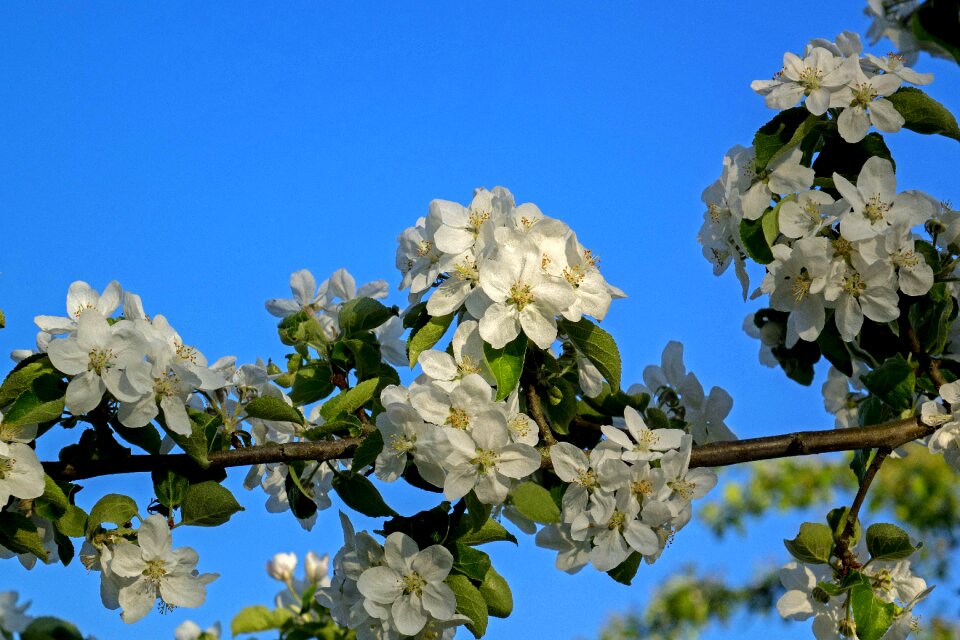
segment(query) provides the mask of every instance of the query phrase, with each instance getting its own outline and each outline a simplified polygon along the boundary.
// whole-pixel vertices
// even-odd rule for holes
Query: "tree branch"
[[[759,460],[809,455],[827,452],[886,447],[892,449],[932,433],[937,428],[925,425],[916,417],[883,424],[859,428],[810,431],[703,445],[693,448],[689,467],[719,467]],[[233,450],[208,453],[211,469],[267,463],[302,461],[320,461],[349,458],[364,438],[359,437],[330,441],[261,445]],[[43,462],[44,470],[55,479],[68,481],[127,473],[143,473],[157,470],[196,471],[200,466],[186,454],[166,455],[134,455],[124,458],[71,464],[60,462]]]

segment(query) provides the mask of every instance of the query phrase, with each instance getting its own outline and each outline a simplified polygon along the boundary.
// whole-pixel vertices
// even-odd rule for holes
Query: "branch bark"
[[[826,452],[886,447],[892,449],[928,435],[937,428],[925,425],[916,417],[893,422],[859,428],[808,431],[703,445],[693,448],[689,467],[720,467],[760,460],[818,454]],[[225,468],[265,463],[301,461],[320,461],[349,458],[364,438],[358,437],[332,441],[291,443],[275,445],[262,445],[227,451],[211,452],[208,456],[211,468]],[[43,462],[46,472],[55,479],[68,481],[127,473],[141,473],[163,470],[185,471],[198,469],[198,464],[185,454],[162,455],[135,455],[114,460],[99,460],[81,464],[69,464],[61,462]]]

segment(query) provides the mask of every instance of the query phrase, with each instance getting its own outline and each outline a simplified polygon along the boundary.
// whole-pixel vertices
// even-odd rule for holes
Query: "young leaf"
[[[16,553],[30,553],[47,562],[49,555],[38,532],[36,525],[29,519],[19,513],[0,511],[0,545]]]
[[[871,587],[867,584],[860,584],[852,588],[850,596],[858,640],[879,640],[893,623],[897,607],[893,602],[886,602],[878,598]]]
[[[243,510],[230,491],[215,481],[204,481],[190,486],[185,493],[181,507],[182,523],[195,526],[217,526],[228,521],[233,514]]]
[[[475,638],[480,638],[485,634],[489,616],[487,604],[478,588],[474,586],[466,576],[452,573],[445,581],[454,593],[457,601],[456,611],[470,618],[471,622],[466,625]]]
[[[290,399],[296,405],[301,406],[313,403],[326,397],[333,391],[334,386],[330,379],[332,371],[327,363],[315,363],[310,365],[302,367],[296,371],[293,380],[292,388],[289,394]]]
[[[36,424],[59,419],[63,411],[67,385],[58,374],[43,374],[31,380],[30,387],[19,394],[12,405],[3,416],[2,424],[5,429],[26,425]]]
[[[271,421],[284,422],[290,422],[302,425],[306,424],[302,414],[295,408],[289,405],[282,399],[278,397],[268,396],[261,396],[248,403],[245,407],[248,416],[254,418],[258,418]]]
[[[492,567],[490,567],[479,588],[480,592],[487,604],[489,615],[501,618],[509,617],[513,609],[513,602],[512,593],[506,580]]]
[[[341,305],[338,316],[339,325],[345,335],[371,330],[381,325],[394,315],[391,310],[373,298],[362,297],[349,300]]]
[[[330,420],[342,413],[351,415],[372,399],[379,383],[379,378],[372,378],[358,383],[355,387],[346,390],[335,396],[322,405],[320,413],[326,420]]]
[[[285,608],[271,610],[262,605],[247,606],[236,614],[231,622],[231,633],[235,636],[239,634],[265,631],[273,629],[280,629],[295,613]]]
[[[171,510],[181,505],[190,486],[189,480],[179,473],[169,470],[154,470],[151,475],[153,481],[155,494],[159,502]]]
[[[84,636],[74,624],[51,616],[44,616],[33,619],[20,636],[20,640],[84,640]]]
[[[536,483],[527,481],[518,484],[510,491],[510,498],[515,508],[523,515],[533,521],[544,524],[551,524],[560,522],[560,510],[556,505],[547,490]]]
[[[812,564],[824,564],[828,562],[833,548],[833,537],[830,527],[823,524],[806,522],[802,524],[795,540],[783,540],[787,550],[798,560]]]
[[[34,379],[46,374],[56,374],[56,371],[46,354],[34,354],[17,364],[0,386],[0,407],[7,406],[31,386]]]
[[[492,519],[488,519],[479,529],[471,530],[464,526],[465,533],[456,538],[458,542],[467,545],[475,546],[498,541],[509,541],[518,544],[517,539],[498,522]]]
[[[102,523],[110,523],[120,526],[132,520],[139,512],[133,499],[128,496],[120,494],[108,494],[99,499],[91,510],[87,522],[86,532],[88,536],[92,535]]]
[[[615,341],[610,334],[586,318],[582,318],[579,322],[574,323],[567,320],[561,320],[560,327],[580,353],[594,365],[608,382],[613,390],[619,390],[621,379],[621,359],[619,350]]]
[[[484,356],[497,382],[497,390],[496,401],[505,400],[518,385],[523,368],[527,342],[526,334],[520,333],[517,338],[510,342],[500,349],[496,349],[487,343],[483,342]]]
[[[64,515],[54,522],[57,530],[66,536],[73,537],[81,537],[85,535],[86,528],[88,517],[84,510],[74,505],[70,505],[67,509]]]
[[[906,558],[913,554],[919,547],[911,544],[908,534],[902,529],[894,524],[884,523],[877,523],[868,527],[866,533],[866,546],[873,560],[898,560]]]
[[[433,347],[444,335],[451,324],[454,313],[442,316],[430,317],[422,326],[412,328],[407,343],[407,352],[410,367],[413,368],[416,364],[420,353]]]
[[[454,563],[451,571],[465,575],[477,582],[481,582],[485,577],[491,566],[490,558],[487,554],[472,547],[458,542],[454,547]]]

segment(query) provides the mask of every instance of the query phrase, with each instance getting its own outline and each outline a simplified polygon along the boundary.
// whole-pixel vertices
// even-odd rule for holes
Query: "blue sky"
[[[755,3],[322,3],[5,4],[0,7],[0,211],[4,238],[0,261],[0,306],[8,315],[0,352],[33,345],[33,315],[61,313],[68,284],[81,278],[99,289],[113,279],[142,296],[149,314],[161,313],[211,359],[231,353],[243,361],[284,355],[263,301],[286,296],[289,273],[307,267],[321,279],[344,265],[362,282],[377,278],[400,282],[394,266],[395,237],[439,198],[468,202],[474,187],[502,185],[570,224],[602,260],[604,275],[631,296],[615,304],[604,324],[620,341],[626,380],[637,380],[671,338],[685,342],[687,364],[707,386],[722,385],[736,398],[730,423],[741,437],[829,426],[816,384],[804,389],[757,363],[757,344],[740,331],[744,315],[757,304],[743,304],[733,274],[714,279],[694,239],[702,219],[701,190],[719,175],[723,153],[735,143],[749,144],[754,131],[774,114],[748,87],[751,80],[774,74],[785,50],[800,50],[809,38],[867,29],[860,2]],[[265,514],[263,494],[237,492],[247,510],[219,529],[177,529],[174,542],[199,549],[202,570],[221,572],[204,608],[151,616],[131,629],[99,604],[96,578],[79,568],[40,567],[28,574],[9,561],[0,566],[0,590],[15,588],[34,601],[33,612],[62,614],[99,638],[168,637],[183,619],[226,622],[243,605],[266,601],[275,589],[261,567],[276,550],[335,552],[341,541],[335,510],[325,512],[312,533],[302,532],[290,516]],[[689,561],[739,579],[787,557],[778,540],[794,534],[800,519],[770,518],[748,538],[718,542],[694,525],[684,531],[658,564],[644,569],[629,589],[587,569],[573,578],[553,571],[553,557],[528,541],[494,551],[494,563],[513,585],[517,609],[511,619],[491,623],[490,637],[590,637],[609,613],[640,604],[660,580]],[[898,184],[957,201],[957,143],[905,132],[887,137],[898,163]],[[925,57],[917,69],[939,76],[928,92],[960,112],[960,69]],[[129,491],[144,507],[152,494],[148,477],[90,481],[78,501],[88,508],[104,491]],[[807,637],[807,626],[773,624],[778,637]],[[714,629],[709,638],[741,637],[742,630]]]

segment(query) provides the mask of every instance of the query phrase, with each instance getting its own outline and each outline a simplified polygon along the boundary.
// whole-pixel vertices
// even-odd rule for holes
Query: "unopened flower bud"
[[[305,566],[306,576],[309,581],[322,587],[329,586],[330,581],[328,576],[329,566],[329,554],[324,554],[323,556],[319,556],[310,550],[305,557]]]
[[[854,619],[846,618],[841,620],[838,626],[838,631],[841,637],[850,638],[856,637],[856,625]]]
[[[297,564],[297,558],[295,553],[292,552],[288,553],[277,553],[266,565],[266,569],[269,576],[279,581],[284,582],[292,578],[295,569]]]

